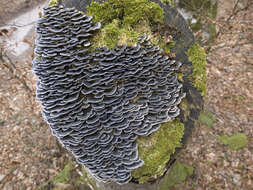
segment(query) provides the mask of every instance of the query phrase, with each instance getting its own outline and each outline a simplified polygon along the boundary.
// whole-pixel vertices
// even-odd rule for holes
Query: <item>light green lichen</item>
[[[203,97],[205,96],[206,92],[206,55],[203,49],[196,43],[190,47],[187,53],[189,60],[192,62],[193,66],[193,72],[190,76],[190,78],[192,81],[194,85],[200,92]]]
[[[93,17],[93,22],[101,22],[102,28],[96,33],[92,39],[92,45],[91,50],[94,50],[98,47],[108,46],[109,48],[113,48],[117,45],[121,45],[126,44],[132,46],[136,45],[138,41],[138,37],[144,34],[148,35],[152,44],[157,45],[162,48],[165,52],[169,53],[169,50],[174,46],[174,42],[166,43],[166,39],[165,39],[158,33],[153,30],[157,30],[158,26],[164,23],[164,13],[162,8],[156,3],[152,2],[148,0],[109,0],[102,3],[92,1],[90,5],[87,9],[87,14]]]
[[[185,163],[181,163],[177,161],[173,164],[173,165],[171,169],[168,171],[158,188],[158,190],[169,190],[169,188],[174,186],[177,184],[184,182],[187,178],[187,177],[192,175],[194,170],[195,169],[191,166]]]
[[[58,0],[50,0],[49,4],[47,5],[49,6],[53,6],[58,4]]]
[[[159,130],[147,137],[140,137],[137,139],[139,156],[144,162],[143,166],[133,171],[132,174],[133,177],[139,180],[139,183],[143,183],[147,182],[157,178],[163,175],[166,170],[166,163],[170,160],[170,156],[174,153],[176,148],[181,146],[181,140],[183,136],[184,132],[184,124],[176,119],[171,122],[163,123]]]
[[[236,150],[243,148],[247,145],[248,141],[247,136],[245,134],[241,133],[237,133],[230,136],[225,135],[219,136],[219,138],[220,142],[225,145],[228,145],[231,149]]]
[[[216,116],[209,111],[208,110],[204,110],[204,112],[200,113],[199,120],[199,122],[207,126],[212,127],[213,127],[213,125],[216,121]]]

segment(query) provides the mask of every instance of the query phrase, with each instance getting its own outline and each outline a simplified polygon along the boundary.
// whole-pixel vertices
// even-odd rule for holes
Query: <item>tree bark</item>
[[[173,53],[176,55],[175,59],[183,63],[180,70],[182,76],[183,90],[186,94],[186,101],[184,106],[180,106],[181,110],[179,117],[180,121],[184,124],[184,134],[182,142],[183,146],[187,143],[187,139],[190,138],[191,134],[198,119],[200,113],[203,108],[203,98],[200,91],[195,87],[190,77],[193,72],[193,64],[188,59],[187,52],[191,46],[195,43],[194,36],[192,32],[184,19],[176,9],[171,7],[168,3],[163,3],[159,0],[151,0],[157,3],[163,8],[165,21],[164,22],[164,32],[170,31],[170,34],[175,42],[175,46],[171,49],[171,53]],[[95,190],[158,190],[162,190],[161,184],[165,183],[164,180],[166,173],[162,177],[157,179],[151,183],[138,184],[133,181],[127,184],[121,185],[114,183],[105,183],[97,181],[91,177],[91,175],[87,174],[88,180]],[[81,11],[86,12],[86,7],[90,5],[91,0],[59,0],[59,3],[67,7],[74,7]],[[170,160],[167,164],[167,169],[168,171],[175,160],[175,155],[180,152],[180,148],[178,148],[175,153],[175,154],[171,156]]]

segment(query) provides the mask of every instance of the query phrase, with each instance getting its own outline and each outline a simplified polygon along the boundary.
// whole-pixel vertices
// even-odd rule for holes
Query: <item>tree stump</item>
[[[131,172],[133,179],[126,184],[120,185],[116,183],[112,182],[105,183],[95,179],[88,170],[84,171],[84,175],[87,176],[88,183],[92,185],[95,190],[130,190],[134,189],[139,190],[165,190],[167,186],[166,181],[168,177],[168,173],[176,159],[175,156],[186,143],[191,134],[198,119],[199,115],[203,107],[203,100],[205,93],[205,53],[195,42],[193,34],[186,22],[176,9],[171,6],[170,1],[151,0],[150,2],[157,4],[162,8],[164,18],[163,23],[157,24],[151,27],[150,35],[159,36],[156,44],[162,47],[166,54],[177,61],[181,61],[182,65],[177,73],[178,79],[183,85],[182,89],[186,96],[179,105],[180,111],[180,115],[175,119],[169,122],[168,122],[157,131],[145,137],[138,137],[137,142],[139,145],[138,149],[140,157],[144,162],[143,166],[139,167]],[[78,9],[88,15],[94,13],[89,7],[91,7],[91,0],[61,0],[57,1],[51,1],[51,5],[58,4],[62,5],[65,7]],[[101,46],[98,44],[104,43],[111,48],[116,44],[121,42],[112,40],[103,42],[100,38],[97,42],[94,38],[95,49]],[[173,138],[173,134],[180,134],[179,127],[183,131],[183,135],[179,135],[179,139],[174,138],[179,141],[174,144],[172,149],[166,145],[170,146],[170,138]],[[117,22],[113,20],[110,26],[118,26]],[[124,15],[118,15],[118,19],[124,19]],[[157,150],[158,157],[154,153],[150,150]],[[105,1],[97,0],[98,1],[93,1],[101,4]],[[166,128],[170,128],[174,130],[167,132]],[[123,40],[123,44],[129,40],[129,38]],[[121,39],[120,34],[117,34],[117,37]],[[96,16],[92,15],[96,22]],[[155,159],[150,158],[153,155]],[[103,29],[103,21],[102,23],[102,31]],[[130,46],[132,42],[130,38]],[[150,146],[148,142],[152,142]],[[165,136],[168,132],[168,137]],[[159,159],[163,156],[164,159]],[[112,33],[106,33],[103,35]],[[139,1],[143,0],[135,0]]]

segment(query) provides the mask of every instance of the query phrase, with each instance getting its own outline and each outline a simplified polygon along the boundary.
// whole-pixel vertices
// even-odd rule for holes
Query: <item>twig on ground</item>
[[[251,5],[252,7],[253,3],[251,0],[248,0],[244,8],[238,9],[238,6],[240,2],[240,0],[237,0],[237,1],[232,11],[232,13],[226,20],[226,22],[229,22],[232,18],[232,17],[237,15],[239,12],[248,10]]]
[[[238,6],[240,2],[240,0],[237,0],[233,8],[232,13],[227,17],[229,18],[225,19],[225,23],[228,24],[233,17],[234,17],[240,12],[248,10],[253,4],[253,2],[250,0],[248,0],[245,6],[243,7],[245,8],[238,9]],[[219,31],[216,35],[216,38],[223,32],[220,30]],[[223,25],[221,28],[225,28]]]
[[[226,20],[226,22],[229,22],[233,16],[234,16],[237,9],[238,5],[240,1],[241,0],[237,0],[234,7],[233,8],[232,13]]]
[[[28,26],[33,25],[35,24],[35,20],[34,22],[31,22],[27,24],[14,24],[16,23],[10,24],[0,24],[0,27],[24,27]]]

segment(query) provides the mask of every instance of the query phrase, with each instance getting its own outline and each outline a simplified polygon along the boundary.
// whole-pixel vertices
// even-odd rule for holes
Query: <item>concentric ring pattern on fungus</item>
[[[159,129],[160,124],[178,116],[180,111],[177,106],[185,95],[181,90],[182,86],[178,81],[174,72],[179,69],[181,63],[171,59],[163,54],[163,50],[151,44],[145,36],[140,37],[138,45],[130,47],[126,45],[110,49],[102,47],[93,52],[89,51],[90,38],[102,25],[92,23],[92,17],[87,16],[73,8],[66,8],[59,6],[52,6],[44,9],[44,16],[37,22],[36,29],[37,36],[35,52],[36,56],[33,62],[33,70],[38,79],[37,86],[37,98],[41,101],[43,117],[51,127],[52,132],[59,140],[65,148],[72,152],[79,162],[83,164],[98,179],[104,181],[113,181],[120,184],[127,183],[131,178],[131,171],[142,166],[143,162],[139,157],[136,140],[138,136],[147,136]]]

